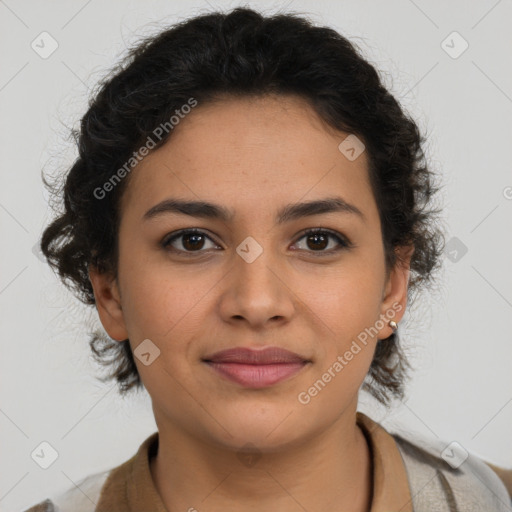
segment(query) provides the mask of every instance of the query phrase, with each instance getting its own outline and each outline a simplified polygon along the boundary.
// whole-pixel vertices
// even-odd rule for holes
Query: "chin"
[[[234,407],[229,411],[224,411],[221,421],[220,409],[215,419],[219,421],[220,425],[215,422],[212,426],[215,431],[210,431],[211,441],[238,452],[245,445],[254,445],[261,453],[278,451],[307,438],[310,433],[307,422],[294,411],[292,407],[285,408],[281,406],[271,407],[267,402],[266,406],[260,406],[259,411],[254,404],[244,407]]]

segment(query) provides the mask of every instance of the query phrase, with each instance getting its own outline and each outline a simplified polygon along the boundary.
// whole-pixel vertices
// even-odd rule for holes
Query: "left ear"
[[[381,318],[385,320],[385,326],[379,332],[377,338],[384,339],[388,337],[393,333],[393,329],[389,325],[389,321],[393,320],[398,324],[405,313],[407,302],[407,296],[410,273],[410,263],[414,250],[414,246],[401,246],[394,249],[397,256],[396,263],[390,272],[383,294],[381,309]]]

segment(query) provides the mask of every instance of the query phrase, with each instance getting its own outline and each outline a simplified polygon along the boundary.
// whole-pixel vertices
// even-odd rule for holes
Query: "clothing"
[[[372,457],[373,489],[371,512],[512,512],[511,499],[502,481],[484,462],[470,454],[457,470],[452,468],[440,455],[449,443],[421,441],[412,442],[399,435],[388,433],[384,428],[364,414],[357,412],[357,422],[366,437]],[[167,512],[151,476],[149,460],[157,454],[159,434],[155,432],[142,443],[138,451],[132,458],[115,468],[89,476],[65,493],[52,499],[48,499],[30,508],[24,512]]]

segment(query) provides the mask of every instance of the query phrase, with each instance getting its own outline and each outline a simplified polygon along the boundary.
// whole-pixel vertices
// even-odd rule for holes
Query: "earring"
[[[398,328],[398,326],[397,322],[396,322],[392,320],[389,323],[390,327],[392,328],[394,332],[396,332]]]

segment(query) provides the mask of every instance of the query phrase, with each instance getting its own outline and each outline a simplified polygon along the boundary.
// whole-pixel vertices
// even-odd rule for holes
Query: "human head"
[[[428,208],[435,190],[431,171],[425,163],[418,128],[382,84],[377,72],[348,40],[330,28],[314,26],[304,19],[291,15],[263,16],[249,9],[239,8],[227,14],[213,13],[185,21],[134,47],[123,62],[100,84],[76,134],[79,156],[67,174],[64,190],[64,212],[44,232],[41,247],[49,262],[83,302],[94,306],[96,302],[89,276],[90,265],[115,276],[117,271],[121,201],[137,167],[106,191],[105,187],[140,147],[147,145],[149,137],[153,137],[155,151],[166,143],[187,119],[181,120],[184,104],[192,108],[191,97],[200,108],[223,98],[255,98],[270,94],[303,98],[328,127],[357,136],[365,145],[364,157],[368,162],[368,175],[380,218],[384,260],[388,273],[397,263],[397,247],[414,246],[410,262],[411,276],[409,287],[411,294],[429,281],[439,261],[442,237],[433,220],[436,211]],[[391,396],[402,396],[406,363],[397,332],[378,342],[365,387],[381,401],[387,402]],[[124,392],[141,384],[129,341],[112,343],[95,333],[90,344],[97,356],[113,366],[113,374]],[[160,133],[161,139],[155,136],[155,128],[177,124]],[[178,124],[170,121],[172,115],[179,117]]]

